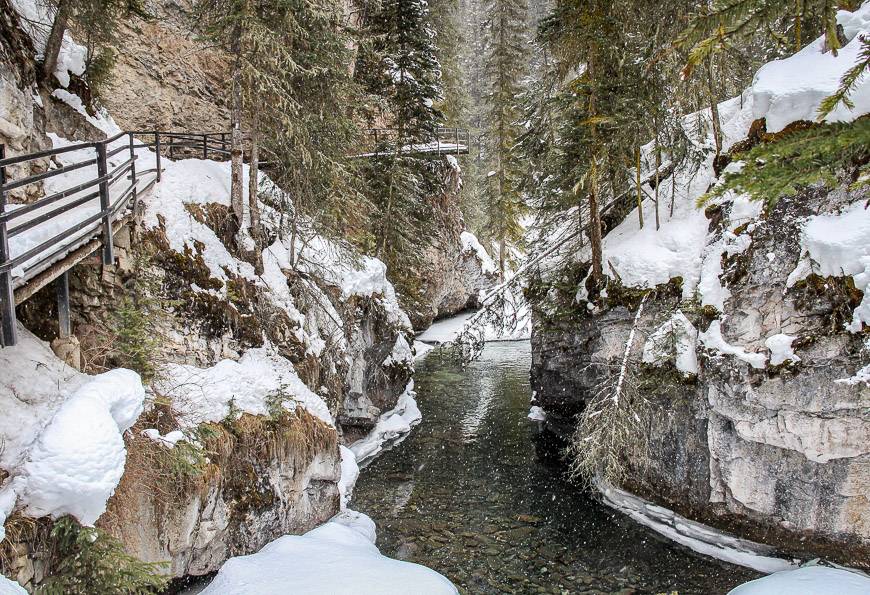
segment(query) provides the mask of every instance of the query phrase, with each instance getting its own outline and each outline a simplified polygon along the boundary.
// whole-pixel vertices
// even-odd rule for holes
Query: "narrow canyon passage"
[[[757,576],[753,571],[704,558],[667,541],[628,518],[584,496],[555,469],[540,464],[535,455],[535,422],[528,421],[530,348],[527,342],[488,343],[480,359],[466,366],[434,352],[419,364],[415,379],[423,422],[400,444],[378,458],[362,472],[350,506],[373,517],[378,527],[378,544],[384,554],[424,564],[448,576],[463,593],[657,593],[678,590],[680,594],[722,593]]]

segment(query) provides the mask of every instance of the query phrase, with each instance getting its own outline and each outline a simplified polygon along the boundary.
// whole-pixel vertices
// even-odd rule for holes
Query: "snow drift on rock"
[[[411,380],[403,393],[399,398],[396,405],[392,410],[381,414],[375,427],[368,435],[350,445],[350,449],[354,454],[358,464],[363,465],[371,460],[384,449],[399,443],[407,436],[413,427],[421,421],[422,415],[416,403],[413,388],[413,380]]]
[[[50,515],[54,517],[70,514],[86,525],[93,524],[105,510],[107,503],[123,473],[126,457],[123,434],[131,426],[142,411],[145,392],[138,374],[127,369],[117,369],[92,377],[74,371],[55,357],[46,344],[19,326],[19,345],[0,350],[0,358],[4,371],[0,392],[3,414],[0,427],[7,449],[0,461],[12,478],[0,491],[0,516],[5,517],[16,503],[32,516]]]
[[[728,595],[796,595],[800,594],[813,595],[867,595],[870,591],[870,578],[850,571],[820,566],[808,566],[797,569],[782,571],[741,585],[730,591]]]
[[[371,519],[360,513],[346,511],[325,524],[301,536],[284,536],[270,543],[256,554],[232,558],[225,563],[212,583],[203,591],[202,595],[284,595],[290,593],[297,595],[406,595],[410,593],[421,595],[457,594],[457,590],[449,580],[433,570],[416,564],[396,560],[382,556],[375,545],[375,527]]]
[[[329,425],[333,425],[333,419],[323,399],[311,391],[298,376],[295,369],[290,361],[266,347],[248,350],[239,361],[225,359],[209,368],[200,368],[191,365],[169,364],[163,367],[160,379],[154,385],[161,393],[172,398],[173,406],[178,413],[183,424],[188,428],[204,422],[219,422],[230,413],[230,402],[239,410],[256,415],[268,415],[270,401],[276,401],[292,412],[297,404]]]
[[[863,292],[863,299],[853,312],[853,319],[847,330],[860,333],[863,325],[870,325],[870,209],[866,208],[866,199],[856,201],[839,213],[824,214],[811,217],[803,225],[801,237],[801,248],[803,257],[795,270],[789,277],[789,286],[812,273],[825,277],[851,276],[857,289]]]

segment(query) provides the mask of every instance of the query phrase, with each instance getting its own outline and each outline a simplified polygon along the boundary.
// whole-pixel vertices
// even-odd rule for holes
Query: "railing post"
[[[59,334],[59,338],[68,338],[71,334],[70,306],[69,295],[68,271],[64,271],[56,280],[56,295],[58,312]]]
[[[378,129],[376,128],[372,131],[374,131],[374,147],[375,157],[379,156],[380,152],[379,150]]]
[[[2,319],[0,323],[0,340],[3,346],[14,346],[17,342],[17,332],[14,295],[11,270],[0,271],[0,315]],[[0,219],[0,265],[6,264],[10,259],[7,230],[7,224],[5,219]],[[5,213],[6,201],[6,195],[4,187],[6,183],[6,177],[5,166],[0,166],[0,218]],[[0,160],[5,159],[5,145],[0,144]]]
[[[208,135],[203,133],[202,137],[203,141],[202,148],[202,152],[203,150],[202,156],[203,160],[207,160],[208,156],[208,150],[207,141]]]
[[[455,149],[456,155],[460,155],[459,148],[459,127],[455,128]]]
[[[99,190],[101,210],[103,214],[103,242],[104,242],[102,259],[104,265],[110,265],[114,263],[113,244],[113,236],[111,216],[111,206],[109,192],[109,185],[107,179],[103,179],[99,184]],[[106,141],[96,143],[98,177],[105,178],[108,172],[106,153],[107,153]]]
[[[137,204],[138,199],[136,186],[137,182],[136,165],[136,158],[133,133],[129,132],[129,141],[131,164],[131,175],[130,175],[132,191],[132,203],[134,211]]]
[[[222,131],[221,136],[221,147],[224,152],[228,151],[227,147],[227,143],[226,139],[227,133]],[[221,159],[224,159],[226,157],[225,153],[221,155]]]
[[[169,144],[169,158],[174,161],[175,147],[174,139],[172,135],[172,134],[168,134]]]
[[[156,181],[159,182],[161,181],[161,150],[160,135],[159,131],[155,131],[155,143],[156,165]]]

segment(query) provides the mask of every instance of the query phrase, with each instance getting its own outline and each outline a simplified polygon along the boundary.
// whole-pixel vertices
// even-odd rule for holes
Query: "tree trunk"
[[[639,146],[636,150],[636,181],[637,205],[639,221],[639,226],[642,230],[644,224],[643,216],[642,199],[641,164],[641,151]]]
[[[499,277],[500,281],[504,281],[505,277],[506,259],[506,242],[503,236],[499,243]]]
[[[70,13],[70,0],[60,0],[52,25],[50,33],[46,41],[43,63],[43,76],[47,81],[51,81],[57,66],[59,54],[62,47],[63,39],[67,26]]]
[[[591,172],[591,188],[589,194],[589,209],[590,213],[589,222],[589,232],[591,248],[592,270],[592,278],[596,285],[600,284],[603,273],[603,268],[602,264],[603,256],[602,243],[601,222],[599,208],[597,177],[597,163],[593,162]]]
[[[231,51],[233,55],[231,78],[231,207],[241,232],[244,223],[243,163],[243,143],[241,126],[242,112],[241,25],[236,25],[233,30]]]
[[[252,113],[250,137],[251,146],[249,162],[249,195],[248,200],[250,216],[251,235],[255,241],[259,241],[260,237],[260,215],[258,203],[258,171],[259,165],[258,161],[259,141],[259,116],[258,107],[255,103]]]
[[[600,286],[603,273],[602,261],[603,257],[601,223],[599,205],[597,171],[597,148],[598,141],[597,126],[594,122],[597,112],[595,91],[593,87],[589,96],[589,117],[591,121],[591,132],[593,148],[592,153],[592,161],[590,171],[590,189],[588,197],[589,207],[589,237],[591,246],[592,274],[592,279],[596,286]],[[588,65],[589,80],[594,84],[597,71],[595,67],[595,44],[592,43]]]
[[[718,109],[718,104],[714,87],[713,76],[713,59],[711,55],[707,61],[707,85],[708,97],[711,109],[711,114],[715,148],[715,158],[718,159],[722,150],[722,139],[721,124]]]
[[[659,201],[660,189],[659,191],[660,179],[661,155],[658,137],[658,128],[656,125],[656,135],[654,148],[655,152],[655,166],[656,170],[655,175],[655,193],[654,197],[656,230],[660,230],[660,222]]]

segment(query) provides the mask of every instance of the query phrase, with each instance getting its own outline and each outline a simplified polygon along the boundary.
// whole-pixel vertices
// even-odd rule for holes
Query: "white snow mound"
[[[422,595],[457,594],[457,589],[449,580],[435,571],[417,564],[395,560],[381,555],[375,544],[375,525],[367,516],[347,510],[330,521],[301,536],[284,536],[268,544],[256,554],[232,558],[225,563],[212,583],[203,591],[202,595],[283,595],[289,593],[296,595],[404,595],[411,593]]]
[[[821,566],[808,566],[792,570],[781,571],[741,585],[730,591],[728,595],[778,595],[795,594],[818,595],[865,595],[870,592],[870,579],[854,572]]]

